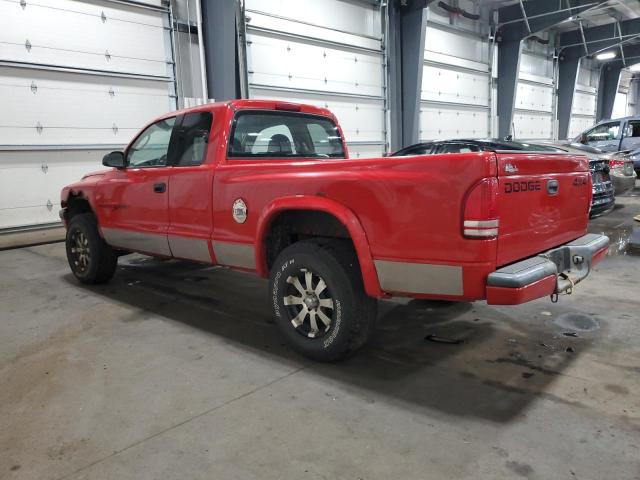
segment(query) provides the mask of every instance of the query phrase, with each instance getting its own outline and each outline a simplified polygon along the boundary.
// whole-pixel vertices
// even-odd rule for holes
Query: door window
[[[640,137],[640,121],[636,120],[632,120],[627,123],[624,134],[625,137]]]
[[[600,125],[587,132],[587,141],[592,142],[601,141],[605,141],[614,140],[618,138],[620,127],[620,122],[612,122]]]
[[[155,123],[150,126],[142,132],[127,151],[127,166],[136,168],[147,167],[155,167],[166,166],[169,147],[173,128],[175,121],[175,117],[171,117]]]
[[[242,111],[237,114],[232,131],[232,140],[229,145],[228,158],[275,158],[289,157],[344,158],[344,152],[342,138],[338,129],[334,122],[325,117],[291,112]]]
[[[180,166],[195,166],[200,165],[204,162],[212,121],[212,115],[209,111],[185,114],[178,131],[177,140],[178,144],[175,165]]]

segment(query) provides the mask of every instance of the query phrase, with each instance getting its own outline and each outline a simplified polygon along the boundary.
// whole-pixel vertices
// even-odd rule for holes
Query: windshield
[[[256,111],[241,111],[236,116],[234,121],[232,137],[229,147],[228,156],[232,158],[289,158],[293,157],[304,158],[345,158],[342,139],[335,123],[326,117],[290,112]]]

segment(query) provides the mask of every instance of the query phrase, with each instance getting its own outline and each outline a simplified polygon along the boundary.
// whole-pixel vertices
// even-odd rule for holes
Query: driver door
[[[105,239],[111,245],[125,249],[162,256],[171,256],[167,235],[169,223],[169,165],[174,146],[174,126],[178,123],[176,117],[170,117],[154,123],[141,132],[125,153],[126,168],[114,171],[101,182],[98,190],[97,203],[101,211],[100,225]]]

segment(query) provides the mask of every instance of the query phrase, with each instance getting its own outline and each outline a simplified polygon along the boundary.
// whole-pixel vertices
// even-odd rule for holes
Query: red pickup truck
[[[104,283],[113,276],[119,255],[132,252],[226,266],[270,278],[270,300],[279,328],[298,351],[317,360],[335,360],[363,345],[373,330],[378,299],[396,296],[467,301],[486,299],[489,304],[516,304],[569,292],[606,253],[609,241],[605,236],[586,234],[591,195],[591,180],[587,157],[558,153],[492,151],[388,158],[349,159],[341,128],[330,111],[310,106],[272,101],[236,100],[169,113],[146,126],[122,152],[111,152],[102,162],[111,169],[86,175],[82,180],[63,189],[61,217],[67,227],[66,246],[69,263],[74,275],[83,283]]]

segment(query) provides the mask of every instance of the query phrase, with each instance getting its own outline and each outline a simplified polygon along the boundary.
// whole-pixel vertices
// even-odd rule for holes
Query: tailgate
[[[587,157],[562,153],[533,153],[497,152],[499,192],[498,196],[500,221],[498,244],[497,265],[501,266],[539,253],[582,236],[586,232],[591,198],[591,179]]]

